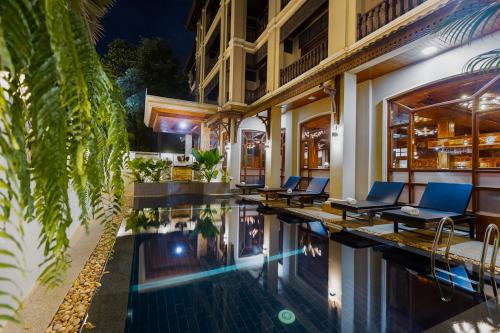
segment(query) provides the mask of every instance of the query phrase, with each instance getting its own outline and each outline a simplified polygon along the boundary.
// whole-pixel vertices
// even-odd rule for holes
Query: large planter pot
[[[140,183],[136,182],[132,185],[134,185],[134,197],[152,197],[165,196],[166,194],[166,182],[156,183]]]
[[[230,195],[230,188],[229,183],[219,182],[211,182],[211,183],[192,181],[167,181],[169,182],[155,183],[134,183],[134,197],[159,197],[173,195],[205,195],[209,196],[218,195]]]

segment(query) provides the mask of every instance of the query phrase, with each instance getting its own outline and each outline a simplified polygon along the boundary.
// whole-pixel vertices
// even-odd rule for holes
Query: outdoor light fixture
[[[338,135],[338,125],[336,124],[334,124],[332,128],[332,137],[337,137]]]
[[[431,46],[424,48],[422,51],[423,54],[426,55],[430,55],[436,53],[438,50],[438,48],[434,46]]]
[[[339,116],[337,113],[337,107],[335,97],[336,99],[336,89],[333,87],[331,87],[324,83],[323,82],[320,86],[323,90],[323,91],[329,95],[331,103],[332,115],[333,113],[332,122],[332,129],[331,133],[332,137],[336,137],[340,134],[338,134]]]
[[[180,129],[187,129],[188,125],[189,124],[185,121],[181,121],[178,126],[179,126]]]

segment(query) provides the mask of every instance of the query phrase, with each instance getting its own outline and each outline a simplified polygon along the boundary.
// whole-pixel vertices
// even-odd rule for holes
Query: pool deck
[[[284,211],[305,219],[321,221],[328,227],[330,232],[348,231],[363,236],[385,243],[390,243],[395,246],[412,250],[425,255],[430,255],[434,238],[435,232],[432,230],[415,229],[406,227],[398,233],[394,233],[393,228],[393,223],[376,217],[372,227],[368,223],[358,219],[349,218],[345,220],[326,204],[322,207],[312,206],[301,208],[286,205],[286,200],[266,200],[262,195],[239,195],[239,198],[246,201],[258,203],[280,211]],[[483,242],[472,240],[466,235],[462,235],[456,231],[450,249],[450,258],[459,261],[475,265],[479,265]],[[500,275],[500,257],[497,257],[495,271]],[[444,253],[444,244],[439,249],[441,253]],[[487,264],[491,256],[491,252],[489,252]],[[446,240],[446,234],[442,238]]]

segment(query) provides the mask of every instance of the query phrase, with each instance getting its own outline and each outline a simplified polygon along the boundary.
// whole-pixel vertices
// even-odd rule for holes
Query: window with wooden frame
[[[390,180],[407,182],[407,186],[402,197],[405,202],[418,202],[427,182],[432,181],[463,183],[471,183],[476,187],[470,210],[500,213],[500,147],[500,75],[490,74],[469,74],[455,77],[420,88],[389,101],[388,138],[388,175]]]
[[[263,179],[265,172],[265,149],[266,133],[262,131],[250,130],[242,130],[241,138],[241,155],[240,182],[244,182],[248,184],[252,184],[257,183]]]
[[[304,182],[301,182],[301,188],[307,186],[308,180],[313,177],[329,177],[330,159],[330,147],[331,133],[330,129],[331,119],[331,114],[326,114],[307,121],[301,124],[300,129],[300,176],[305,177]]]

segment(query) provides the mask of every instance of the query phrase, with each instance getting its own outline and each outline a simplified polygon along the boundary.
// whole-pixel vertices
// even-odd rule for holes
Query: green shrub
[[[207,182],[210,182],[218,176],[219,171],[217,168],[217,166],[222,159],[222,155],[220,155],[219,151],[216,147],[215,149],[205,151],[199,150],[193,150],[193,155],[196,160],[191,167],[192,169],[201,173]]]
[[[148,182],[160,182],[166,180],[170,178],[170,169],[172,162],[168,160],[156,160],[139,157],[134,159],[133,159],[128,162],[129,172],[135,182],[143,183]]]

